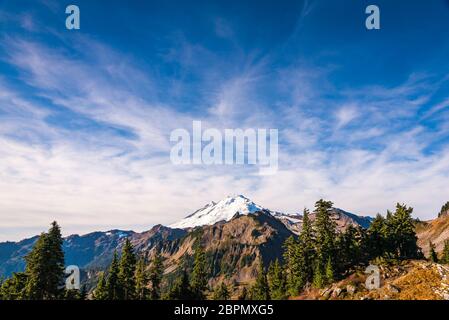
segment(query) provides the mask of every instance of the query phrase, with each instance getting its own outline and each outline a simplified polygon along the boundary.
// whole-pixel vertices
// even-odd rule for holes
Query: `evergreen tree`
[[[429,243],[430,253],[429,257],[432,262],[437,263],[438,263],[438,258],[437,254],[435,250],[435,246],[430,240]]]
[[[27,275],[26,290],[26,294],[25,294],[28,299],[43,300],[45,296],[45,289],[47,281],[46,274],[46,259],[48,255],[48,241],[46,240],[48,236],[46,233],[42,233],[36,242],[31,252],[25,257],[26,265],[25,274]]]
[[[104,300],[108,299],[108,293],[105,276],[104,272],[101,272],[99,276],[98,282],[96,287],[93,293],[93,299],[96,300]]]
[[[302,265],[303,269],[301,271],[304,275],[304,282],[311,282],[313,278],[313,262],[315,258],[315,242],[312,224],[309,217],[309,209],[304,209],[303,215],[303,219],[302,230],[300,236],[300,242],[303,248],[302,252]]]
[[[315,265],[313,277],[313,281],[312,283],[315,288],[319,289],[323,288],[325,282],[323,272],[321,265],[317,262]]]
[[[253,286],[251,292],[251,298],[254,300],[270,300],[269,288],[268,283],[267,277],[263,264],[262,259],[260,259],[258,273],[255,284]]]
[[[206,257],[204,251],[199,244],[196,247],[195,251],[193,269],[190,281],[190,285],[194,298],[200,300],[204,299],[204,292],[207,287],[208,278],[208,274],[206,270]]]
[[[150,266],[149,274],[149,278],[151,285],[150,297],[153,301],[154,300],[160,299],[161,293],[161,284],[163,276],[164,269],[163,266],[163,260],[161,255],[159,251],[156,251],[156,253],[154,257]]]
[[[135,277],[136,288],[135,293],[135,298],[139,300],[146,300],[149,296],[148,284],[149,282],[149,277],[145,267],[145,261],[143,257],[141,257],[138,261],[136,266]]]
[[[331,258],[329,257],[327,262],[326,265],[325,272],[325,276],[326,284],[330,284],[334,282],[334,272],[333,267],[331,262]]]
[[[135,295],[135,290],[136,286],[135,281],[136,257],[133,251],[133,247],[131,243],[128,238],[125,241],[122,251],[122,254],[120,259],[118,276],[120,291],[120,299],[125,300],[132,300]]]
[[[14,273],[12,277],[3,281],[0,287],[0,300],[21,300],[26,299],[26,291],[25,291],[28,278],[25,273]]]
[[[447,202],[445,202],[447,203],[443,205],[441,209],[439,215],[438,213],[438,217],[440,217],[444,214],[449,211],[449,201]]]
[[[55,298],[59,298],[65,289],[61,289],[61,285],[63,287],[64,283],[65,273],[65,260],[63,248],[63,240],[60,228],[56,221],[54,221],[48,233],[48,247],[50,251],[47,271],[48,273],[48,284],[47,293],[49,297]]]
[[[368,255],[368,259],[374,259],[383,255],[387,249],[385,241],[386,235],[386,220],[382,215],[378,214],[375,218],[371,223],[367,231],[367,249],[369,250]]]
[[[182,270],[181,275],[176,278],[173,285],[170,289],[166,297],[169,300],[191,300],[193,296],[192,297],[192,292],[190,288],[188,275],[187,274],[186,269]]]
[[[82,294],[80,290],[74,289],[68,289],[70,290],[65,290],[64,296],[64,300],[84,300]]]
[[[442,254],[441,260],[440,262],[444,264],[449,264],[449,240],[446,240],[444,243],[444,248]]]
[[[387,217],[387,228],[389,229],[387,232],[387,239],[392,242],[390,246],[393,254],[396,258],[403,259],[408,259],[421,258],[422,255],[417,244],[417,235],[416,237],[414,222],[411,216],[413,208],[401,205],[398,202],[395,213]]]
[[[229,300],[230,296],[230,294],[227,285],[223,282],[219,285],[221,286],[217,286],[216,290],[214,292],[213,296],[213,300]]]
[[[119,276],[119,263],[117,253],[118,252],[114,251],[113,259],[109,268],[108,273],[108,277],[106,283],[107,300],[120,300],[122,297],[122,292],[120,287]]]
[[[334,241],[336,237],[336,227],[335,223],[331,218],[331,211],[333,203],[329,201],[325,201],[321,199],[315,205],[316,219],[315,223],[316,233],[316,241],[317,253],[327,260],[329,257],[333,259],[334,249]]]
[[[268,271],[267,277],[271,299],[276,300],[281,300],[286,299],[286,284],[285,275],[283,270],[280,264],[278,259],[276,259],[275,262],[270,264]]]
[[[292,236],[285,240],[284,247],[284,257],[286,273],[286,285],[288,293],[292,296],[298,295],[301,290],[305,284],[304,275],[301,271],[303,269],[304,257],[301,244]]]
[[[397,258],[398,254],[397,255],[396,240],[396,231],[394,219],[394,214],[389,210],[387,210],[387,212],[385,220],[385,224],[383,232],[383,252],[382,256],[386,257],[387,258]]]
[[[330,263],[330,269],[334,270],[334,264],[336,260],[336,250],[335,240],[337,235],[335,222],[331,218],[331,210],[334,203],[320,199],[315,205],[316,219],[315,223],[316,235],[316,262],[314,276],[314,286],[319,288],[326,284],[326,275],[322,273],[327,270],[327,264]]]
[[[304,211],[303,218],[302,230],[298,240],[295,240],[293,236],[287,239],[284,245],[284,259],[286,267],[285,269],[286,275],[286,287],[289,295],[293,296],[298,295],[305,285],[313,281],[313,265],[315,258],[315,247],[314,249],[315,242],[312,224],[309,217],[309,212],[306,208]]]
[[[42,233],[32,250],[26,257],[26,267],[25,272],[27,276],[26,291],[26,295],[27,299],[40,300],[59,299],[63,298],[64,288],[63,290],[64,270],[64,255],[62,247],[63,240],[62,239],[60,228],[56,222],[53,222],[51,227],[48,233]]]
[[[333,269],[334,274],[343,274],[352,267],[360,263],[365,261],[364,255],[362,253],[362,249],[364,238],[364,230],[361,228],[350,225],[347,230],[339,234],[337,237],[336,245],[338,254],[336,256],[336,263]]]

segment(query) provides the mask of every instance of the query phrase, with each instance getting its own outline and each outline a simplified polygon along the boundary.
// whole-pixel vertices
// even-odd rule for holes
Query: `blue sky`
[[[274,210],[297,212],[322,197],[334,201],[336,206],[361,215],[384,213],[400,201],[415,207],[415,215],[423,219],[434,218],[442,204],[448,201],[449,144],[449,1],[327,1],[75,1],[71,2],[44,0],[39,1],[3,0],[0,6],[0,240],[15,240],[46,229],[49,222],[57,218],[67,234],[115,228],[144,230],[157,223],[170,224],[208,202],[235,193],[244,194],[259,204]],[[209,128],[277,128],[279,132],[279,172],[270,176],[259,176],[253,166],[174,166],[169,162],[170,132],[177,128],[191,128],[192,120],[200,120]],[[381,12],[381,30],[369,31],[365,29],[365,8],[370,4],[379,5]],[[81,30],[65,30],[65,7],[72,3],[79,6],[81,13]]]

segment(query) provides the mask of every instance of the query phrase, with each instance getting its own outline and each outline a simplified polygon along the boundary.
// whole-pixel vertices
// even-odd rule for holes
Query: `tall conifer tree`
[[[135,293],[135,298],[139,300],[145,300],[149,298],[149,289],[148,291],[149,276],[145,266],[145,260],[142,256],[138,261],[136,266],[135,277],[136,288]]]
[[[114,251],[113,259],[109,268],[108,273],[108,277],[106,282],[107,300],[118,300],[122,299],[122,292],[120,287],[119,276],[118,278],[119,270],[119,263],[118,256],[116,251]]]
[[[105,276],[104,272],[101,272],[99,275],[98,282],[96,287],[93,293],[93,299],[96,300],[104,300],[108,299],[108,291],[107,289]]]
[[[163,260],[159,250],[158,250],[153,258],[150,266],[149,275],[149,280],[151,284],[150,299],[155,300],[160,299],[161,295],[161,284],[163,276],[164,271],[163,264]]]
[[[251,298],[254,300],[270,300],[269,287],[266,273],[264,267],[262,259],[260,258],[258,273],[255,284],[253,286],[251,292]]]
[[[194,298],[199,300],[204,299],[204,291],[207,289],[208,275],[206,268],[206,258],[205,253],[199,243],[196,247],[194,257],[194,263],[190,281],[190,285]]]
[[[429,240],[430,253],[429,257],[432,262],[437,263],[438,263],[438,258],[437,254],[435,250],[435,245],[430,241]]]
[[[269,286],[270,294],[271,299],[276,300],[282,300],[287,297],[286,282],[285,275],[284,271],[277,258],[274,263],[272,262],[269,267],[267,277],[268,282]]]
[[[223,281],[215,290],[213,296],[213,300],[229,300],[230,296],[230,294],[227,286]]]
[[[53,222],[51,227],[48,233],[42,233],[31,251],[26,257],[26,267],[25,274],[27,275],[26,296],[29,299],[41,300],[58,299],[63,298],[64,291],[63,287],[64,281],[64,253],[62,247],[63,240],[62,239],[60,228],[56,222]]]
[[[326,284],[326,277],[325,272],[328,268],[328,263],[330,264],[329,268],[333,270],[335,269],[336,254],[336,250],[335,240],[337,235],[335,222],[331,218],[331,211],[333,203],[329,201],[324,201],[322,199],[316,202],[315,207],[316,218],[315,222],[316,242],[316,260],[315,273],[318,272],[318,274],[314,274],[314,279],[315,285],[319,285],[321,281]]]
[[[120,299],[126,300],[130,300],[134,298],[135,294],[135,279],[136,261],[136,257],[134,253],[132,244],[127,237],[123,247],[119,265],[119,271],[118,275],[120,291]]]

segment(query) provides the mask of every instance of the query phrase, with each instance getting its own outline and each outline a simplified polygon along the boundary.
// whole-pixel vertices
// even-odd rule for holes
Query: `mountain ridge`
[[[65,237],[63,247],[66,257],[66,265],[75,264],[84,269],[103,269],[110,263],[114,251],[120,249],[125,238],[129,238],[138,252],[150,254],[153,248],[166,242],[172,252],[177,251],[177,241],[186,236],[197,228],[206,228],[230,222],[241,217],[263,213],[281,223],[292,234],[297,234],[301,231],[302,216],[296,213],[288,214],[270,210],[259,205],[242,195],[228,196],[217,202],[212,201],[180,221],[169,226],[157,225],[146,231],[138,232],[114,229],[105,232],[97,231],[81,235],[75,234]],[[23,271],[25,265],[24,258],[31,249],[38,236],[15,242],[8,242],[0,243],[0,275],[9,276],[14,272]],[[333,209],[335,212],[334,217],[338,227],[343,229],[349,224],[365,226],[362,222],[366,222],[368,218],[358,216],[339,209]],[[310,217],[313,221],[313,213]],[[282,229],[278,225],[277,229]]]

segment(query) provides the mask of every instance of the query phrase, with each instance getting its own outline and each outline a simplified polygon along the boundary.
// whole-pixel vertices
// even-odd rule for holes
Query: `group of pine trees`
[[[184,264],[181,269],[180,273],[171,284],[163,298],[169,300],[205,300],[208,289],[208,282],[210,273],[207,264],[205,252],[199,243],[197,243],[194,250],[194,254],[193,267],[190,273],[188,273],[188,267]],[[215,290],[214,297],[221,300],[229,297],[229,292],[226,286],[223,284]]]
[[[0,288],[0,299],[7,300],[43,300],[66,299],[82,299],[86,296],[84,290],[65,290],[64,255],[62,246],[63,242],[59,225],[55,222],[53,222],[48,232],[41,234],[30,253],[25,257],[26,267],[24,272],[16,273],[10,278],[2,281]]]
[[[155,300],[160,299],[161,293],[161,285],[163,273],[163,260],[158,250],[151,262],[149,269],[147,270],[145,261],[143,257],[138,258],[129,239],[126,239],[123,246],[121,255],[119,260],[117,252],[114,252],[112,261],[106,273],[104,272],[100,273],[97,285],[93,293],[93,299],[98,300]]]
[[[429,250],[430,248],[429,258],[432,262],[445,264],[449,264],[449,240],[444,241],[444,247],[440,258],[439,259],[437,252],[434,250],[436,249],[434,244],[430,241],[429,242]]]
[[[80,290],[67,290],[65,286],[65,269],[63,245],[63,241],[60,228],[57,223],[53,222],[49,231],[41,234],[30,253],[25,258],[26,266],[24,272],[14,273],[10,279],[0,280],[0,300],[38,300],[87,299],[87,294],[84,287]],[[157,252],[148,269],[143,258],[138,259],[130,242],[127,238],[124,243],[122,253],[119,260],[117,252],[115,252],[112,262],[107,272],[100,273],[98,284],[93,294],[93,299],[104,300],[159,299],[163,272],[163,263],[161,255]]]
[[[354,267],[368,264],[372,259],[380,258],[397,260],[422,258],[422,254],[417,244],[417,238],[414,229],[414,222],[411,216],[413,209],[398,203],[395,212],[387,212],[386,218],[378,215],[367,230],[360,227],[349,226],[344,232],[338,232],[335,222],[331,219],[333,202],[319,200],[315,205],[315,218],[313,224],[308,209],[304,210],[302,230],[298,237],[289,237],[284,244],[284,265],[280,264],[278,260],[272,262],[266,272],[261,262],[255,285],[251,288],[251,298],[259,300],[274,299],[282,299],[300,294],[306,287],[321,288],[344,276]],[[449,241],[445,250],[449,253]]]
[[[438,215],[438,217],[440,217],[449,211],[449,201],[445,203],[442,207]]]
[[[245,289],[243,293],[238,299],[247,300],[282,300],[288,298],[287,285],[287,280],[286,275],[282,266],[278,259],[270,264],[267,273],[265,270],[263,261],[260,258],[259,263],[258,273],[255,282],[248,292]]]

